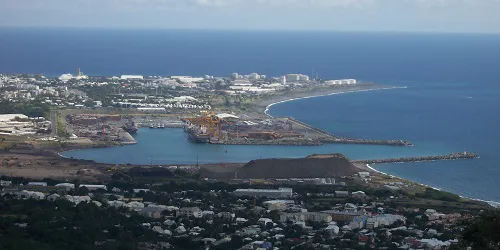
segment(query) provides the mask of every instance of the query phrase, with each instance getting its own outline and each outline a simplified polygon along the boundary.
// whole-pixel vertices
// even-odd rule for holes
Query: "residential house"
[[[196,207],[184,207],[182,208],[181,208],[176,212],[176,216],[186,216],[190,217],[201,218],[202,216],[202,211],[200,208]]]

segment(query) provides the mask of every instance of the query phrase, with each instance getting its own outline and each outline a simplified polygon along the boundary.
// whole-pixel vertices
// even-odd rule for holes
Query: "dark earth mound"
[[[247,178],[261,179],[266,178],[319,178],[345,176],[352,175],[359,171],[355,168],[343,154],[333,154],[331,155],[312,155],[305,158],[291,159],[269,159],[253,160],[246,164],[241,168],[237,170],[237,174],[238,178],[246,179]]]

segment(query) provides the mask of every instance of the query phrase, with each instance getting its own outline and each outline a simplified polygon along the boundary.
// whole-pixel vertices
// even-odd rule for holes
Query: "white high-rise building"
[[[257,80],[260,79],[260,75],[257,73],[252,73],[249,75],[249,79],[253,80]]]
[[[305,75],[299,75],[299,81],[301,81],[305,82],[309,81],[309,76]]]
[[[68,73],[69,74],[64,74],[60,76],[59,75],[59,80],[63,81],[64,82],[70,81],[69,80],[74,78],[73,75]]]
[[[286,81],[289,82],[298,82],[300,80],[300,76],[297,74],[288,74],[284,77],[286,77]]]
[[[238,79],[239,75],[238,73],[232,73],[231,76],[232,79]]]

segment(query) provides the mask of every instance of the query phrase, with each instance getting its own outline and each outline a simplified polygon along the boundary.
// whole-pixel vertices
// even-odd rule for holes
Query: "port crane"
[[[195,125],[206,128],[206,134],[208,134],[211,138],[214,137],[218,139],[221,138],[221,126],[223,122],[223,120],[216,116],[213,112],[205,111],[201,111],[201,116],[192,118],[184,118],[184,120],[188,122],[190,124]]]

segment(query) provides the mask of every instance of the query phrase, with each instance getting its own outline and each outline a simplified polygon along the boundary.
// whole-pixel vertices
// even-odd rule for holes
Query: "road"
[[[56,111],[52,110],[50,112],[51,128],[51,136],[57,136],[57,115]]]

